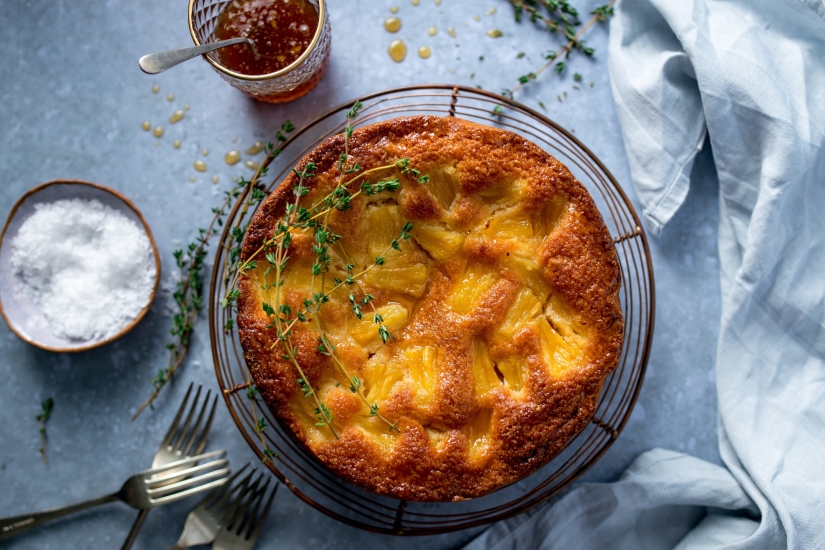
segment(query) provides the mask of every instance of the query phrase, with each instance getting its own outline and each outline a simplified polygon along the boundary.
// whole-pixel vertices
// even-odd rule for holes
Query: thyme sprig
[[[614,14],[613,4],[616,0],[611,0],[608,4],[598,7],[590,13],[594,16],[577,31],[576,27],[580,25],[578,18],[578,11],[565,0],[507,0],[514,7],[514,17],[517,22],[521,21],[523,14],[527,13],[531,22],[540,22],[552,33],[561,35],[567,39],[567,43],[557,50],[551,51],[544,55],[546,63],[534,72],[530,72],[520,76],[517,85],[510,89],[503,90],[501,94],[512,99],[517,91],[530,82],[535,80],[544,72],[552,67],[557,74],[563,74],[567,66],[569,57],[573,51],[579,51],[590,58],[594,53],[594,49],[586,45],[581,38],[586,31],[596,22],[606,22],[608,18]],[[540,11],[539,6],[543,6],[546,10],[546,15]]]
[[[155,400],[183,363],[190,344],[190,338],[196,318],[203,307],[203,270],[210,240],[221,231],[225,217],[240,197],[244,198],[241,214],[237,219],[242,220],[249,209],[261,202],[266,195],[265,190],[257,181],[267,172],[267,164],[280,154],[280,149],[269,143],[266,149],[267,159],[256,172],[251,180],[241,179],[235,186],[225,192],[223,201],[219,206],[212,209],[213,217],[208,227],[198,229],[198,237],[186,247],[175,251],[174,256],[180,273],[173,296],[177,309],[172,316],[172,325],[166,346],[170,353],[167,367],[160,369],[152,380],[153,391],[130,419],[135,420],[147,407],[152,406]],[[243,239],[244,229],[237,226],[233,228],[232,237],[236,246],[229,252],[238,254],[240,243]],[[277,135],[280,143],[286,140],[286,135],[295,129],[290,121],[285,121]]]
[[[397,238],[392,239],[385,251],[368,266],[356,271],[356,265],[347,258],[346,275],[343,279],[329,276],[333,260],[329,249],[343,238],[330,230],[329,221],[333,211],[347,211],[356,197],[396,191],[401,185],[398,177],[385,177],[374,182],[367,177],[395,169],[402,175],[423,184],[429,180],[405,158],[392,163],[365,170],[358,162],[350,160],[349,141],[353,132],[352,124],[363,104],[356,102],[347,114],[347,122],[343,131],[344,147],[337,164],[339,175],[335,188],[308,208],[301,205],[301,200],[308,192],[305,181],[315,176],[316,165],[309,163],[301,170],[292,169],[298,180],[293,189],[294,201],[288,202],[271,238],[264,239],[263,244],[244,261],[235,263],[234,275],[226,278],[230,288],[222,301],[223,307],[231,307],[241,295],[236,283],[250,271],[257,268],[262,254],[267,265],[263,275],[263,291],[274,290],[273,303],[265,301],[260,306],[269,320],[267,327],[276,331],[277,338],[270,348],[280,347],[280,358],[292,365],[298,375],[297,382],[305,399],[311,400],[317,427],[327,427],[335,438],[339,437],[333,425],[333,411],[320,398],[300,364],[293,338],[293,329],[297,323],[312,323],[318,339],[317,351],[328,357],[349,383],[349,388],[367,407],[371,415],[386,423],[390,431],[400,431],[397,425],[380,414],[378,404],[370,403],[363,391],[363,381],[351,374],[337,355],[335,346],[317,313],[337,290],[361,284],[359,279],[372,269],[385,263],[384,257],[391,249],[400,250],[402,242],[410,240],[412,225],[407,221]],[[283,300],[281,291],[289,258],[288,252],[294,233],[311,232],[314,239],[312,246],[314,258],[311,268],[310,295],[295,309]],[[370,305],[373,309],[373,320],[380,338],[385,344],[392,336],[372,303],[373,296],[365,292],[360,298],[348,291],[353,313],[360,319],[363,315],[362,306]],[[326,290],[331,277],[332,287]]]
[[[46,423],[50,417],[53,409],[54,402],[51,396],[41,403],[41,413],[35,417],[39,423],[40,447],[39,451],[45,464],[48,464],[48,460],[46,454],[46,440],[47,436],[46,427]]]

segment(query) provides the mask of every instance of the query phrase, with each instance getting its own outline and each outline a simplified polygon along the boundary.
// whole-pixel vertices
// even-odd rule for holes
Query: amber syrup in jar
[[[219,16],[215,32],[216,41],[238,37],[247,37],[254,41],[257,54],[244,44],[225,47],[217,51],[220,63],[229,70],[246,75],[263,75],[277,72],[296,61],[312,42],[319,23],[319,15],[315,8],[305,0],[231,0]]]

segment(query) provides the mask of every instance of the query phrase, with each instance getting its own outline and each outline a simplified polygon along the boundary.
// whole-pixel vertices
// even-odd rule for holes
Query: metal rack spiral
[[[384,90],[361,99],[364,106],[356,122],[356,127],[399,116],[416,115],[452,116],[513,131],[539,145],[566,165],[593,196],[612,235],[622,270],[621,304],[625,321],[624,343],[618,368],[606,381],[595,413],[589,425],[569,443],[563,452],[538,471],[520,481],[485,496],[463,502],[427,503],[400,501],[361,490],[332,473],[279,424],[266,407],[254,406],[244,390],[247,372],[236,330],[223,330],[233,312],[220,306],[230,284],[225,280],[229,259],[231,227],[247,223],[254,211],[244,212],[239,199],[228,217],[215,260],[209,298],[210,334],[216,375],[232,418],[251,447],[263,459],[262,437],[279,458],[267,461],[268,468],[300,499],[328,515],[350,525],[378,533],[398,535],[432,535],[482,525],[513,516],[551,498],[590,468],[609,448],[627,422],[641,388],[649,354],[653,329],[655,302],[652,266],[647,240],[637,214],[621,187],[594,154],[564,129],[542,115],[514,101],[484,91],[460,86],[426,85]],[[282,154],[269,165],[267,190],[272,190],[305,154],[329,137],[343,130],[349,103],[330,110],[295,131],[282,146]],[[270,427],[262,433],[256,430],[256,419],[263,416]]]

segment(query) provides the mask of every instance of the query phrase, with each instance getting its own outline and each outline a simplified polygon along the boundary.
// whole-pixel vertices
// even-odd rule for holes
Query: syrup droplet
[[[385,29],[389,32],[394,33],[401,29],[401,20],[396,17],[390,17],[385,20],[384,25]]]
[[[496,13],[496,7],[493,6],[492,8],[491,6],[487,12],[487,15],[492,15]]]
[[[195,176],[190,176],[189,180],[192,182],[195,182],[196,180]]]
[[[245,153],[252,156],[256,155],[262,151],[265,147],[263,143],[257,140],[253,145],[246,150]]]
[[[163,136],[164,131],[162,127],[158,126],[156,127],[155,127],[153,131],[153,135],[158,138]]]
[[[181,146],[181,141],[179,140],[175,140],[173,143],[173,147],[177,149],[179,149]]]
[[[418,53],[421,58],[425,59],[429,58],[431,54],[431,49],[426,46],[422,46],[418,49]]]
[[[393,14],[398,13],[399,9],[398,6],[391,6],[390,8],[390,12],[393,13]]]
[[[246,167],[251,170],[257,170],[260,166],[259,164],[253,161],[246,161],[245,164]]]
[[[184,118],[184,112],[181,110],[177,110],[169,117],[169,122],[173,124],[178,122]]]
[[[158,93],[160,90],[160,86],[156,84],[152,88],[152,92],[154,93]]]
[[[185,104],[184,106],[184,110],[188,111],[190,109],[190,105],[189,104]]]
[[[212,180],[213,184],[217,184],[219,181],[219,177],[217,175],[213,175],[212,178]]]
[[[455,38],[456,36],[456,32],[454,28],[453,27],[449,27],[448,26],[447,31],[450,37]]]
[[[239,177],[237,176],[233,176],[232,181],[237,183],[239,181]]]
[[[490,37],[493,38],[498,38],[503,36],[503,32],[498,29],[489,29],[486,34]]]
[[[241,160],[241,156],[240,151],[232,150],[225,154],[225,162],[230,165],[237,164]]]
[[[168,94],[166,98],[170,102],[174,100],[174,95],[172,94]]]
[[[480,21],[480,16],[478,15],[474,15],[473,18],[476,21]]]
[[[202,153],[203,156],[208,156],[209,150],[207,149],[203,149],[201,153]]]
[[[420,0],[411,0],[412,5],[414,6],[418,6],[420,4]]]
[[[144,131],[148,131],[151,129],[151,125],[149,121],[147,120],[148,121],[144,121],[141,126]]]
[[[435,4],[436,6],[440,6],[441,4],[441,0],[435,0]]]
[[[437,28],[433,26],[428,29],[428,35],[431,36],[435,36],[437,33]]]
[[[395,40],[390,43],[388,48],[388,52],[390,56],[394,61],[399,62],[403,61],[406,55],[407,48],[404,42],[400,40]]]
[[[454,74],[456,71],[456,69],[454,68],[450,68],[449,71],[450,73]]]
[[[198,160],[194,162],[194,169],[200,172],[204,172],[207,170],[207,166],[205,162],[201,160]]]
[[[238,139],[237,137],[233,137],[232,140],[233,143],[237,143]]]

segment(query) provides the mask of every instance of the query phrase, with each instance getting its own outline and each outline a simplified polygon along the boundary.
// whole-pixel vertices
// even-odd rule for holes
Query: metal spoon
[[[139,65],[142,71],[148,74],[156,74],[166,70],[178,64],[211,51],[231,45],[246,43],[255,55],[257,55],[252,39],[244,37],[238,37],[230,39],[219,41],[197,46],[166,51],[145,55],[139,59]]]

